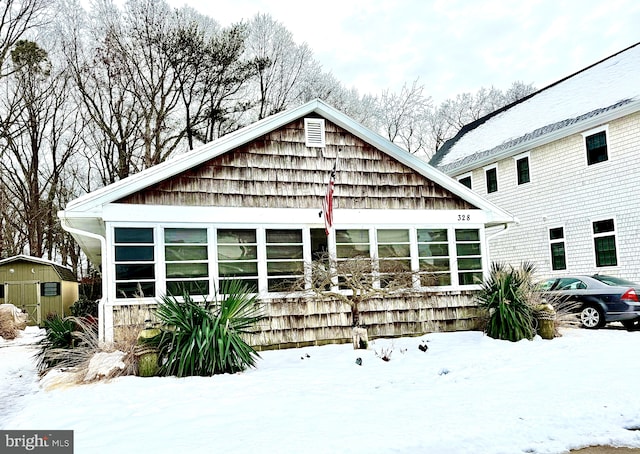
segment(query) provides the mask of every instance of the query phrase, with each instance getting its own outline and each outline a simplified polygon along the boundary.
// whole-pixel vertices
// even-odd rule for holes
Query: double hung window
[[[592,222],[596,265],[598,267],[617,266],[616,236],[614,218]]]

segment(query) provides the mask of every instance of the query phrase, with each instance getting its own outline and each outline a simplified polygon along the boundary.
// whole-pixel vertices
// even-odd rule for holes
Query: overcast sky
[[[250,19],[259,12],[269,14],[291,31],[297,43],[306,42],[314,52],[315,58],[347,88],[356,87],[360,93],[378,94],[385,89],[396,91],[417,79],[426,87],[426,94],[439,102],[463,92],[475,92],[481,87],[508,88],[514,80],[533,84],[539,89],[640,41],[640,1],[633,0],[399,0],[168,0],[173,7],[188,5],[213,18],[223,25]]]

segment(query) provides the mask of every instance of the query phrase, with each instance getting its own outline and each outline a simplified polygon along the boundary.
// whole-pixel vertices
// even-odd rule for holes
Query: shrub
[[[488,318],[485,331],[491,338],[513,341],[518,341],[524,339],[532,339],[535,334],[535,319],[533,314],[532,301],[534,290],[532,279],[534,268],[532,264],[526,263],[519,269],[497,263],[493,263],[488,277],[482,284],[481,290],[477,297],[478,305],[488,311]]]
[[[160,374],[182,377],[187,376],[207,376],[224,373],[234,373],[254,366],[258,353],[243,340],[242,335],[248,332],[263,317],[262,308],[256,296],[250,295],[248,287],[240,281],[224,281],[220,289],[222,296],[221,301],[205,301],[201,303],[195,302],[188,293],[184,293],[181,302],[172,296],[164,296],[156,313],[163,326],[158,345],[161,365]]]
[[[90,316],[94,318],[98,318],[98,301],[87,298],[88,297],[81,296],[79,300],[74,303],[70,308],[71,314],[77,317],[86,317]]]
[[[39,349],[36,355],[36,363],[38,371],[43,374],[55,367],[62,368],[74,368],[88,362],[93,354],[100,351],[96,326],[85,319],[73,316],[62,318],[56,315],[48,319],[44,323],[46,332],[45,336],[39,343]]]

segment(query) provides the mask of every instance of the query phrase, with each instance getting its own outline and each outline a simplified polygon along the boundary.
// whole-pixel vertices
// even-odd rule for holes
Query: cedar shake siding
[[[325,193],[329,174],[339,150],[334,198],[334,207],[341,209],[474,209],[471,204],[329,121],[325,122],[326,148],[310,148],[304,145],[304,122],[302,118],[178,175],[123,198],[118,203],[185,206],[296,208],[320,208]]]

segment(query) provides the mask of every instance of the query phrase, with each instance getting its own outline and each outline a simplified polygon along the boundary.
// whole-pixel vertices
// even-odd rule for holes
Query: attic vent
[[[310,118],[304,118],[305,130],[305,142],[307,147],[325,147],[325,128],[324,119]]]

